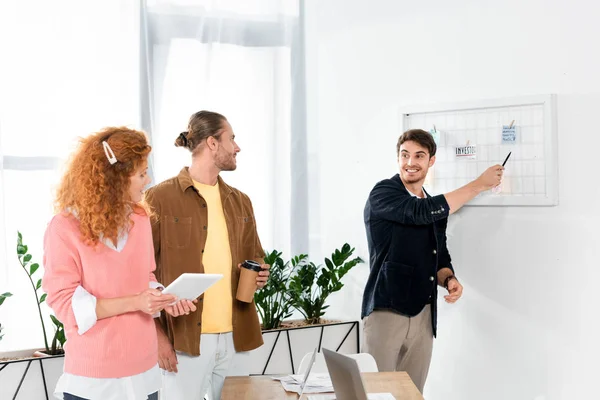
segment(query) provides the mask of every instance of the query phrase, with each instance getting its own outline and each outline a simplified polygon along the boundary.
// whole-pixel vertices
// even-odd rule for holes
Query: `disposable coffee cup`
[[[256,277],[257,279],[258,274],[262,269],[260,264],[252,260],[246,260],[241,265],[236,299],[243,302],[251,303],[254,297],[254,294],[257,288]]]

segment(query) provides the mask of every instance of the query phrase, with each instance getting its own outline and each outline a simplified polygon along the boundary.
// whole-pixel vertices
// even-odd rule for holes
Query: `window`
[[[43,338],[30,284],[16,257],[17,230],[21,231],[35,261],[42,263],[42,241],[46,225],[53,214],[53,190],[58,182],[63,162],[75,145],[77,136],[84,136],[107,125],[128,125],[135,128],[140,127],[139,82],[139,55],[140,44],[139,9],[135,2],[96,2],[92,4],[75,1],[49,2],[42,0],[3,2],[0,6],[0,85],[0,292],[9,291],[15,294],[0,307],[0,322],[5,328],[0,350],[5,351],[43,346]],[[42,277],[42,268],[35,276]],[[48,318],[47,329],[53,326]]]
[[[299,33],[298,1],[283,1],[220,2],[214,7],[211,1],[150,1],[147,8],[145,57],[149,62],[147,90],[152,100],[148,105],[143,124],[152,133],[155,180],[160,181],[176,175],[184,165],[190,165],[190,154],[186,150],[174,147],[175,138],[186,129],[189,116],[202,109],[219,112],[228,118],[236,134],[236,140],[242,150],[238,157],[237,171],[221,174],[225,181],[248,194],[253,202],[260,236],[264,247],[285,250],[290,248],[291,178],[290,156],[293,133],[292,119],[293,81],[300,75],[294,73],[292,62]]]

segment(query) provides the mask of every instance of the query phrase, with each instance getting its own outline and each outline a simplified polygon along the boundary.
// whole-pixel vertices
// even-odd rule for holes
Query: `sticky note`
[[[429,129],[429,133],[432,135],[435,142],[435,143],[439,145],[440,133],[438,130],[431,129],[430,131]]]
[[[512,127],[505,124],[502,128],[502,142],[505,143],[514,143],[516,142],[517,132],[517,128],[514,124]]]

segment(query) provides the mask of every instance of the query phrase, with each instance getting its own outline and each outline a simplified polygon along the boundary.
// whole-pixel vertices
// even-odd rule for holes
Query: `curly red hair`
[[[116,243],[121,229],[128,228],[130,223],[129,215],[131,211],[141,214],[150,215],[148,207],[143,203],[132,204],[128,192],[130,185],[130,178],[147,160],[151,148],[144,133],[124,127],[107,127],[100,131],[80,139],[78,147],[72,155],[57,191],[55,206],[55,212],[72,212],[78,217],[83,240],[90,245],[97,245],[101,236]],[[103,146],[104,140],[108,143],[118,161],[114,165],[110,163]]]

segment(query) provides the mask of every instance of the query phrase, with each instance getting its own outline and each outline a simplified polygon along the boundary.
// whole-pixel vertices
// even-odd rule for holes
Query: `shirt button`
[[[433,252],[433,254],[437,254],[437,250],[434,249]]]
[[[207,226],[204,226],[203,229],[206,230],[207,230]]]
[[[179,221],[178,217],[175,217],[174,220],[175,224],[176,223]]]
[[[429,280],[433,282],[435,278],[432,276],[430,276]]]

